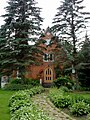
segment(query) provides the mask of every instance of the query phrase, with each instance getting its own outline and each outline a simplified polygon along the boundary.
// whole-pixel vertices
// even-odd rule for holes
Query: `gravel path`
[[[45,93],[40,94],[36,95],[32,98],[35,104],[37,104],[38,108],[39,107],[44,111],[54,120],[76,120],[72,118],[68,115],[58,109],[50,102],[49,98],[47,98],[47,94]]]

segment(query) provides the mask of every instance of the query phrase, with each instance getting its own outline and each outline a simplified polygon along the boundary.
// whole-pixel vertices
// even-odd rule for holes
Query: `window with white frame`
[[[43,56],[43,61],[47,61],[46,62],[50,61],[54,61],[54,55],[51,53],[47,54],[46,52]]]

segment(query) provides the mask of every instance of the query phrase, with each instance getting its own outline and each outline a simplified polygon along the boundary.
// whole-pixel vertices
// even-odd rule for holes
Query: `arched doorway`
[[[44,83],[52,83],[53,81],[53,70],[49,67],[45,69],[44,72]]]

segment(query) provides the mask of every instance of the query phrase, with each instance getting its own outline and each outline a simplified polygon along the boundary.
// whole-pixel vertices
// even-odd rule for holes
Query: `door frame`
[[[44,83],[52,83],[53,81],[53,73],[54,75],[52,68],[51,67],[47,67],[44,71]]]

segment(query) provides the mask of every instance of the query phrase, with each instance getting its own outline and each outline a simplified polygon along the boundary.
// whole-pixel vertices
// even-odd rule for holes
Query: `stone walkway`
[[[38,104],[36,105],[40,107],[40,109],[41,109],[47,113],[53,120],[76,120],[72,118],[68,115],[61,111],[57,108],[50,102],[49,98],[47,98],[47,94],[45,93],[43,93],[41,94],[36,95],[32,98],[35,104]]]

